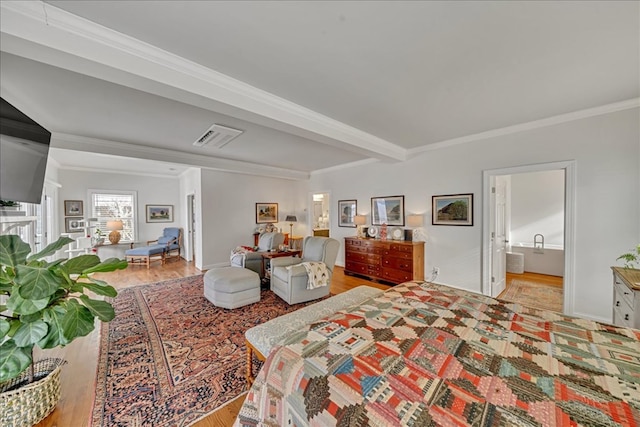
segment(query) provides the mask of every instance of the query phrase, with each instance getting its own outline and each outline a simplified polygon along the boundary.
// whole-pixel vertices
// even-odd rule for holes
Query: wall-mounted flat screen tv
[[[0,200],[34,203],[39,204],[41,201],[51,134],[51,133],[24,114],[0,96]]]

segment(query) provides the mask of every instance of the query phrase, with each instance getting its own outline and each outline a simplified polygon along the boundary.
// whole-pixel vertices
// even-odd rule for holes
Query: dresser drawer
[[[389,250],[395,252],[409,253],[411,257],[413,251],[413,246],[409,245],[394,244],[390,244]]]
[[[634,292],[627,287],[617,276],[614,276],[614,291],[615,301],[619,300],[624,301],[633,311],[634,307]]]
[[[411,272],[386,268],[382,267],[382,279],[390,281],[396,283],[400,283],[412,280],[413,276]]]
[[[633,321],[634,317],[634,313],[627,304],[622,303],[619,307],[614,307],[613,318],[613,322],[615,325],[627,327],[634,327],[634,323]]]
[[[366,253],[350,253],[347,258],[351,261],[364,263],[375,264],[380,264],[380,256],[378,255]]]
[[[414,257],[413,256],[412,252],[405,252],[397,251],[385,250],[383,253],[384,256],[389,257],[393,257],[406,259],[410,260]]]
[[[413,269],[413,263],[411,258],[407,259],[394,257],[385,257],[383,261],[383,267],[387,267],[389,268],[403,270],[411,273]]]

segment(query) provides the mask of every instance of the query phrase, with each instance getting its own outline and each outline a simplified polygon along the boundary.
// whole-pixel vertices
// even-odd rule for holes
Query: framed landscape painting
[[[273,223],[278,222],[278,203],[256,203],[256,223]]]
[[[371,213],[372,225],[381,225],[386,224],[392,226],[404,226],[404,196],[389,196],[385,197],[377,197],[371,198]]]
[[[173,222],[173,205],[146,205],[146,222],[150,223]]]
[[[448,195],[432,196],[432,225],[438,225],[473,226],[473,194],[456,194],[454,195]]]
[[[355,221],[355,216],[357,213],[357,200],[338,200],[339,227],[356,227]]]

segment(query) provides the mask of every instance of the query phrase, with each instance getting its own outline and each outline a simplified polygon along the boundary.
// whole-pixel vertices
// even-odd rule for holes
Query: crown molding
[[[59,169],[66,171],[70,171],[83,172],[95,174],[118,174],[149,177],[165,179],[179,179],[179,175],[166,175],[154,173],[150,173],[130,170],[111,168],[91,167],[69,166],[63,166]]]
[[[408,150],[408,155],[411,156],[420,153],[483,140],[515,133],[552,126],[560,124],[592,117],[640,107],[640,97],[596,107],[558,115],[542,119],[479,133],[451,139],[415,148]]]
[[[65,11],[44,2],[4,1],[0,3],[1,32],[27,41],[73,55],[93,62],[165,85],[167,97],[172,98],[171,92],[177,89],[212,100],[259,117],[259,122],[270,121],[278,129],[324,143],[384,160],[403,161],[407,159],[407,150],[397,145],[260,89],[141,41]]]
[[[157,161],[219,171],[293,180],[306,180],[310,177],[308,173],[239,161],[181,152],[167,149],[152,147],[61,133],[52,133],[51,147],[63,149],[132,158]]]

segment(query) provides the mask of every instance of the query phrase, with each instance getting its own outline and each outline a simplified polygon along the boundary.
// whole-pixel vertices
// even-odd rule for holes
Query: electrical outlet
[[[439,267],[433,267],[432,272],[432,274],[437,275],[439,275],[440,270]]]

